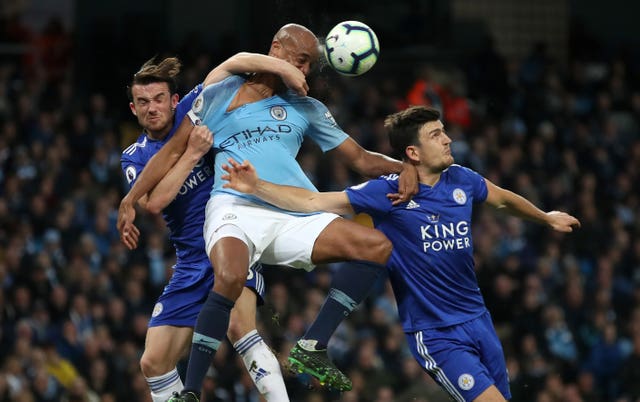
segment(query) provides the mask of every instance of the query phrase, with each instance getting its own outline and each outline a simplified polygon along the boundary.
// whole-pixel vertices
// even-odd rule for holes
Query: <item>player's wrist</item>
[[[120,207],[122,208],[126,208],[133,207],[133,205],[135,202],[134,198],[131,191],[125,195],[122,199],[120,203]]]
[[[189,162],[195,166],[196,163],[209,151],[204,151],[197,149],[187,149],[185,157],[186,156],[187,157]]]

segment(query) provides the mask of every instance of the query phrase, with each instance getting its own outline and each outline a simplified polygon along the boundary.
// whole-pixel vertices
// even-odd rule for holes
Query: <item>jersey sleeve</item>
[[[461,174],[465,177],[465,181],[471,186],[471,192],[473,197],[474,203],[481,203],[485,201],[487,197],[488,193],[486,182],[483,176],[473,170],[466,167],[459,166]]]
[[[176,112],[175,117],[176,122],[181,122],[184,117],[192,107],[193,102],[202,91],[203,87],[202,86],[202,82],[195,87],[181,99],[176,108]]]
[[[198,94],[192,102],[191,110],[201,121],[208,120],[222,115],[226,110],[233,97],[231,95],[235,93],[245,80],[242,76],[232,75],[219,82],[208,85]]]
[[[130,188],[133,186],[138,177],[140,173],[143,169],[146,163],[143,159],[140,150],[136,147],[137,143],[133,144],[125,150],[121,156],[121,167],[125,178]]]
[[[306,135],[313,139],[319,146],[324,153],[335,148],[344,142],[349,136],[339,126],[326,106],[314,98],[308,97],[304,97],[302,103],[303,107],[301,111],[307,120],[309,125]]]
[[[388,180],[382,178],[372,180],[347,188],[345,191],[352,207],[356,213],[365,213],[374,218],[377,218],[388,214],[392,207],[392,202],[385,196],[389,193],[396,192]]]

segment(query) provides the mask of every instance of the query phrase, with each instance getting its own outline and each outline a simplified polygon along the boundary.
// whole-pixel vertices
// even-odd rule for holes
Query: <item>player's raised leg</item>
[[[289,361],[295,370],[312,375],[328,387],[344,391],[351,389],[351,381],[329,360],[326,349],[329,339],[339,325],[367,295],[385,268],[384,266],[390,255],[392,248],[391,242],[378,230],[372,229],[342,218],[337,218],[327,225],[315,241],[311,258],[314,264],[338,261],[348,261],[348,263],[335,273],[329,293],[316,319],[309,328],[302,339],[291,350]]]

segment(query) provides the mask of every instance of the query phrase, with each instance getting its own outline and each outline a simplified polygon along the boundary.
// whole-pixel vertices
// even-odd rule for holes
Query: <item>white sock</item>
[[[173,392],[180,392],[183,388],[183,383],[175,367],[174,369],[169,372],[159,376],[151,377],[145,377],[151,391],[151,397],[154,402],[165,402],[168,398],[172,396]]]
[[[258,333],[256,329],[245,335],[233,345],[242,358],[245,365],[259,392],[263,395],[267,402],[288,402],[289,398],[287,393],[279,363],[277,359]]]

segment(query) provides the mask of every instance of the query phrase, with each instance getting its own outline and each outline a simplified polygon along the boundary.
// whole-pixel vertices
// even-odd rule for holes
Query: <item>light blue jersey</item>
[[[469,169],[457,165],[453,165],[443,172],[438,183],[433,187],[421,184],[418,193],[410,202],[393,206],[385,194],[398,192],[397,174],[371,181],[347,189],[346,191],[355,212],[370,214],[376,228],[382,231],[392,242],[394,247],[388,265],[390,279],[398,302],[399,312],[405,332],[411,332],[454,325],[476,318],[485,312],[486,308],[476,278],[474,268],[471,223],[473,204],[486,201],[487,188],[483,177]]]
[[[328,109],[320,102],[310,97],[299,96],[291,91],[255,102],[243,105],[231,111],[226,111],[246,78],[238,76],[232,76],[222,81],[206,87],[198,98],[194,101],[192,110],[214,134],[215,164],[214,172],[216,176],[225,174],[221,167],[230,157],[240,162],[248,160],[253,164],[261,178],[275,183],[306,188],[313,191],[317,191],[296,160],[297,154],[305,137],[309,137],[317,143],[324,152],[335,148],[348,138],[347,134],[338,126]],[[222,188],[224,181],[216,180],[210,195],[226,193],[249,199],[257,204],[270,205],[253,196]]]

